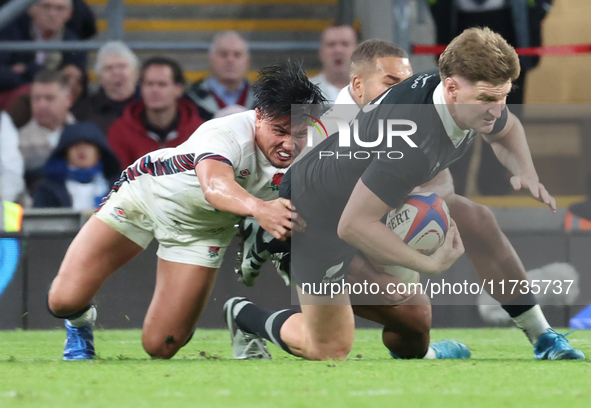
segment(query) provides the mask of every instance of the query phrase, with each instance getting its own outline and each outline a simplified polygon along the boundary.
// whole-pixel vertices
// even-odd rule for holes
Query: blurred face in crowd
[[[378,58],[374,61],[375,65],[369,64],[365,64],[358,69],[353,75],[351,79],[352,90],[363,104],[367,104],[376,98],[392,86],[399,83],[413,75],[413,71],[408,58],[387,57]]]
[[[58,83],[33,83],[31,90],[31,106],[33,118],[42,126],[50,130],[54,130],[64,125],[69,111],[71,107],[71,95],[68,88]]]
[[[250,60],[246,43],[242,38],[234,34],[228,34],[217,39],[209,56],[209,60],[211,67],[211,73],[213,77],[224,85],[236,87],[245,79]]]
[[[105,55],[104,61],[98,74],[100,84],[103,88],[109,99],[116,101],[123,101],[131,97],[135,91],[138,77],[138,72],[130,61],[124,57],[116,55]]]
[[[79,67],[75,65],[68,65],[60,70],[65,75],[68,80],[68,85],[70,89],[71,95],[71,100],[74,102],[78,100],[81,96],[84,90],[83,78],[83,74]]]
[[[319,52],[319,58],[322,64],[322,70],[328,75],[347,75],[348,77],[351,56],[357,45],[356,36],[352,27],[348,26],[338,26],[336,27],[331,27],[324,31],[321,42],[321,46]]]
[[[66,23],[70,18],[72,14],[72,0],[41,0],[29,9],[29,14],[32,19],[34,25],[38,27],[45,37],[50,37],[62,30]]]
[[[94,166],[98,163],[101,158],[100,151],[98,147],[91,143],[85,142],[79,142],[70,147],[67,152],[67,161],[69,165],[82,169],[89,168]]]
[[[175,107],[178,99],[182,96],[184,89],[183,85],[175,83],[173,79],[173,71],[169,66],[163,65],[150,65],[145,70],[142,81],[141,88],[142,98],[147,109],[155,111],[164,111]]]

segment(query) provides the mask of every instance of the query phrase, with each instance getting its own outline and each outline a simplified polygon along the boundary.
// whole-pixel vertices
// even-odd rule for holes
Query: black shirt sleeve
[[[432,104],[401,104],[383,103],[371,111],[359,116],[359,126],[362,140],[373,140],[379,132],[379,126],[386,128],[390,119],[400,119],[409,120],[415,123],[417,127],[416,132],[409,137],[417,147],[411,147],[403,137],[394,137],[390,139],[391,144],[388,148],[388,138],[383,130],[384,139],[379,148],[372,148],[371,151],[384,151],[378,157],[374,154],[372,163],[367,167],[361,176],[362,182],[385,203],[391,207],[396,208],[403,204],[407,196],[415,187],[424,183],[431,171],[432,164],[425,152],[424,144],[430,144],[432,133],[438,126],[442,128],[441,122],[437,113]],[[407,130],[409,126],[401,124],[393,127]],[[437,149],[436,145],[431,148]]]

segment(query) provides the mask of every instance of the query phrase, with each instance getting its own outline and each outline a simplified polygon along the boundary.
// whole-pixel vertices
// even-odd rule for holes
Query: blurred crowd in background
[[[94,66],[89,67],[86,52],[54,51],[20,52],[0,51],[0,193],[4,201],[16,202],[26,207],[61,207],[84,211],[95,208],[122,170],[150,151],[182,144],[204,121],[253,108],[252,85],[247,76],[250,66],[249,43],[236,31],[217,32],[211,42],[208,55],[209,75],[196,83],[186,83],[182,66],[175,60],[163,57],[152,57],[142,62],[124,42],[116,41],[107,42],[98,50]],[[516,48],[541,45],[541,23],[551,4],[551,0],[529,1],[528,25],[519,25],[523,16],[516,12],[510,0],[438,0],[429,2],[436,27],[436,43],[445,44],[467,27],[486,25],[500,33]],[[71,41],[91,39],[97,32],[97,24],[91,8],[81,0],[40,0],[0,32],[0,41]],[[328,101],[333,102],[341,89],[348,85],[350,58],[359,40],[359,33],[351,26],[331,26],[321,33],[318,56],[323,69],[310,79],[320,87]],[[480,154],[478,190],[483,195],[503,195],[511,192],[506,171],[500,165],[489,147],[484,144]],[[523,70],[508,103],[522,104],[526,72],[538,63],[537,58],[526,57],[521,59]],[[452,168],[457,192],[464,193],[470,160],[470,155]],[[89,81],[89,72],[93,73],[94,81]]]

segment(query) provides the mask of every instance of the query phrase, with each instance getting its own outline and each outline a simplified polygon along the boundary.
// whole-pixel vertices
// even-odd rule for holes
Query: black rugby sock
[[[266,244],[266,250],[273,254],[278,253],[289,252],[291,249],[291,238],[288,239],[284,241],[280,241],[280,240],[274,238],[274,239],[267,243]]]
[[[262,309],[250,302],[240,308],[235,316],[235,321],[239,328],[245,332],[258,335],[270,341],[288,353],[293,354],[282,340],[280,336],[280,329],[288,318],[297,312],[292,310],[286,309],[279,311],[273,312]]]
[[[502,308],[509,314],[512,319],[524,313],[534,307],[537,303],[534,295],[530,291],[528,293],[520,295],[514,299],[502,305]]]

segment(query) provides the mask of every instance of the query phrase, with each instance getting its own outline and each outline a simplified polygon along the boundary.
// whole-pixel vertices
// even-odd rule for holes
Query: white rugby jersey
[[[278,189],[283,175],[287,170],[273,167],[256,145],[254,140],[256,111],[251,110],[221,118],[211,120],[200,126],[188,140],[177,147],[157,150],[142,157],[124,171],[121,178],[116,184],[115,189],[123,183],[128,182],[141,207],[146,209],[146,214],[158,217],[161,223],[178,230],[215,234],[232,227],[240,217],[234,214],[214,209],[206,200],[195,172],[195,167],[198,162],[206,159],[222,161],[232,166],[236,181],[247,191],[254,196],[263,200],[270,200],[278,198]]]
[[[353,98],[350,93],[350,84],[342,89],[341,90],[338,95],[335,101],[335,105],[343,104],[348,105],[354,105],[358,106],[357,104]],[[348,121],[351,121],[355,118],[353,117]],[[357,112],[357,114],[360,110],[359,106]]]

